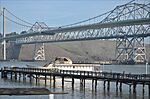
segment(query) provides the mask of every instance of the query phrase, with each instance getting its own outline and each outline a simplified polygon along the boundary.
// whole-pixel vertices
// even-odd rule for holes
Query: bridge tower
[[[146,51],[144,43],[144,37],[136,38],[138,37],[129,38],[123,37],[125,38],[118,38],[116,41],[116,59],[118,63],[131,64],[140,63],[144,63],[146,60]]]
[[[130,26],[118,27],[117,31],[118,33],[118,35],[124,35],[124,37],[119,38],[119,36],[116,40],[116,59],[118,63],[130,64],[145,63],[146,61],[146,51],[144,41],[144,37],[140,37],[136,35],[139,34],[143,34],[143,35],[147,32],[149,28],[146,27],[146,25],[132,25],[134,26]],[[147,6],[134,3],[133,4],[129,4],[124,6],[123,7],[118,9],[118,11],[116,11],[116,19],[117,21],[122,20],[130,20],[139,19],[150,18],[149,7]],[[133,34],[136,36],[128,38],[125,36],[131,35],[129,34]],[[121,10],[121,15],[120,13]]]
[[[45,60],[45,54],[44,43],[36,43],[35,46],[34,51],[34,55],[33,60]],[[36,32],[37,32],[40,31],[38,32],[48,29],[48,26],[43,22],[36,22],[29,31]]]
[[[45,60],[45,56],[44,43],[36,43],[35,45],[35,49],[34,54],[35,52],[34,56],[34,60]]]

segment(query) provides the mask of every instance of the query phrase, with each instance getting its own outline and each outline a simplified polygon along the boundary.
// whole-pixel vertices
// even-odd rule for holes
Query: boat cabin
[[[54,61],[56,65],[57,64],[72,64],[72,60],[66,57],[56,57]]]

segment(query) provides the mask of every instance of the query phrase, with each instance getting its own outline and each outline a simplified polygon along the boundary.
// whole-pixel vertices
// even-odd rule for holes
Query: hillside
[[[114,59],[115,53],[115,45],[114,41],[102,41],[99,40],[95,41],[91,41],[73,42],[57,43],[53,43],[45,44],[45,50],[46,60],[53,60],[55,57],[60,56],[70,57],[72,60],[77,61],[86,61],[103,60],[107,60]],[[24,60],[32,59],[32,58],[34,55],[33,50],[34,52],[34,45],[32,44],[30,45],[23,45],[20,52],[19,59],[26,59]],[[29,54],[23,54],[27,52],[31,53]]]
[[[114,60],[115,58],[115,41],[111,40],[96,40],[92,41],[83,41],[67,42],[53,43],[49,43],[45,44],[45,52],[46,60],[51,61],[56,57],[59,56],[63,56],[71,58],[74,62],[81,61],[86,62],[90,62],[104,60]],[[11,45],[7,44],[7,59],[11,59],[28,60],[32,60],[34,56],[34,51],[35,45],[33,44],[19,46],[15,46],[15,47]],[[150,63],[150,45],[146,45],[146,51],[147,57]],[[3,54],[2,44],[0,47],[0,58],[1,60],[3,59],[2,52]]]
[[[52,60],[56,57],[59,56],[63,56],[71,58],[74,62],[79,61],[89,62],[93,61],[106,60],[114,60],[115,58],[115,41],[111,40],[95,40],[93,41],[81,41],[71,42],[51,43],[45,44],[45,50],[46,60]],[[34,46],[36,46],[32,44],[30,45],[23,45],[20,52],[19,59],[24,59],[26,60],[31,59],[29,60],[33,59],[34,53]],[[146,45],[146,51],[147,57],[149,60],[150,62],[150,45]],[[24,53],[28,52],[28,54],[24,54]]]

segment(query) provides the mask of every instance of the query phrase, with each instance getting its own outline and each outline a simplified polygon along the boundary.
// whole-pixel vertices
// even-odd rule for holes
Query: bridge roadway
[[[74,79],[80,79],[80,84],[82,84],[85,88],[85,80],[92,80],[92,89],[94,85],[94,80],[95,82],[95,91],[97,87],[97,80],[104,81],[104,89],[105,87],[106,80],[108,83],[107,82],[107,87],[108,91],[110,87],[110,82],[116,82],[116,87],[118,90],[118,83],[120,83],[120,90],[122,90],[122,83],[129,85],[131,91],[131,85],[133,85],[133,92],[136,92],[136,88],[137,84],[142,84],[144,90],[144,85],[148,85],[149,91],[149,96],[150,94],[150,74],[125,74],[124,72],[122,73],[104,72],[88,71],[83,71],[67,70],[49,69],[30,68],[21,68],[17,67],[13,68],[3,67],[5,68],[1,68],[1,77],[3,78],[7,78],[9,73],[11,77],[10,76],[11,80],[13,77],[13,75],[16,81],[18,76],[20,81],[21,75],[22,75],[24,81],[25,78],[26,80],[27,74],[30,79],[30,82],[32,82],[33,76],[36,80],[36,85],[37,83],[37,82],[41,75],[42,76],[43,76],[45,80],[45,84],[46,86],[47,78],[48,77],[50,77],[50,84],[51,82],[51,77],[53,77],[53,86],[55,86],[56,78],[57,77],[63,78],[62,79],[62,88],[64,88],[64,78],[68,78],[72,79],[72,87],[74,90]]]
[[[98,23],[86,25],[76,26],[62,28],[52,29],[50,31],[50,29],[43,31],[33,32],[31,33],[21,34],[13,36],[9,36],[4,38],[0,38],[0,41],[7,40],[13,40],[18,38],[22,38],[39,35],[52,35],[52,36],[58,33],[64,33],[68,32],[81,31],[92,29],[99,29],[106,28],[121,27],[126,26],[141,25],[146,25],[150,24],[150,18],[144,18],[142,19],[136,19],[132,20],[134,19],[119,21],[114,22],[102,23]],[[150,32],[149,32],[145,34],[141,33],[135,34],[126,34],[126,33],[123,35],[116,34],[108,36],[101,35],[98,37],[96,37],[92,38],[94,37],[83,38],[75,39],[78,40],[82,40],[87,39],[85,40],[90,39],[88,40],[95,39],[109,39],[118,38],[116,37],[121,38],[125,36],[128,37],[140,36],[138,37],[145,37],[150,36]],[[54,40],[53,42],[58,42]],[[66,41],[64,40],[59,40],[62,41]],[[36,44],[38,42],[37,40]],[[45,44],[47,42],[46,40]],[[41,40],[40,42],[42,42]]]

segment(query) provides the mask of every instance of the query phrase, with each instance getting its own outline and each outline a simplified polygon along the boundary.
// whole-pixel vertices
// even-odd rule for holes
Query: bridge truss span
[[[0,40],[7,39],[5,40],[10,40],[15,39],[15,43],[18,44],[25,44],[46,43],[55,42],[76,41],[88,40],[105,39],[115,39],[116,41],[116,60],[120,63],[130,63],[134,62],[139,63],[137,62],[142,63],[146,61],[145,47],[144,42],[144,38],[150,36],[150,3],[148,4],[131,3],[127,3],[127,4],[119,6],[105,14],[91,18],[87,20],[68,25],[59,27],[57,28],[47,28],[49,27],[44,28],[43,29],[41,24],[40,26],[41,30],[34,25],[32,29],[33,30],[32,32],[30,28],[30,33],[22,34],[15,36],[6,37],[1,39]]]
[[[130,3],[130,4],[119,6],[118,6],[108,14],[108,16],[101,21],[96,23],[90,24],[64,27],[62,28],[60,27],[56,29],[49,29],[42,31],[35,32],[23,35],[18,36],[16,40],[16,43],[29,43],[42,42],[47,43],[45,42],[68,41],[84,40],[103,39],[107,39],[120,38],[124,38],[125,36],[130,37],[135,37],[133,36],[141,37],[145,37],[150,35],[150,4],[145,5],[145,4]]]
[[[29,34],[30,36],[23,37],[19,37],[16,39],[16,43],[20,44],[41,43],[55,42],[76,41],[86,40],[105,39],[116,39],[116,60],[120,63],[136,63],[134,62],[142,63],[146,61],[145,47],[144,42],[144,38],[150,36],[150,4],[144,5],[146,4],[129,3],[129,4],[118,6],[108,14],[106,18],[99,22],[90,24],[83,25],[79,25],[64,27],[60,27],[56,29],[42,31],[36,35],[38,33],[33,33]]]

